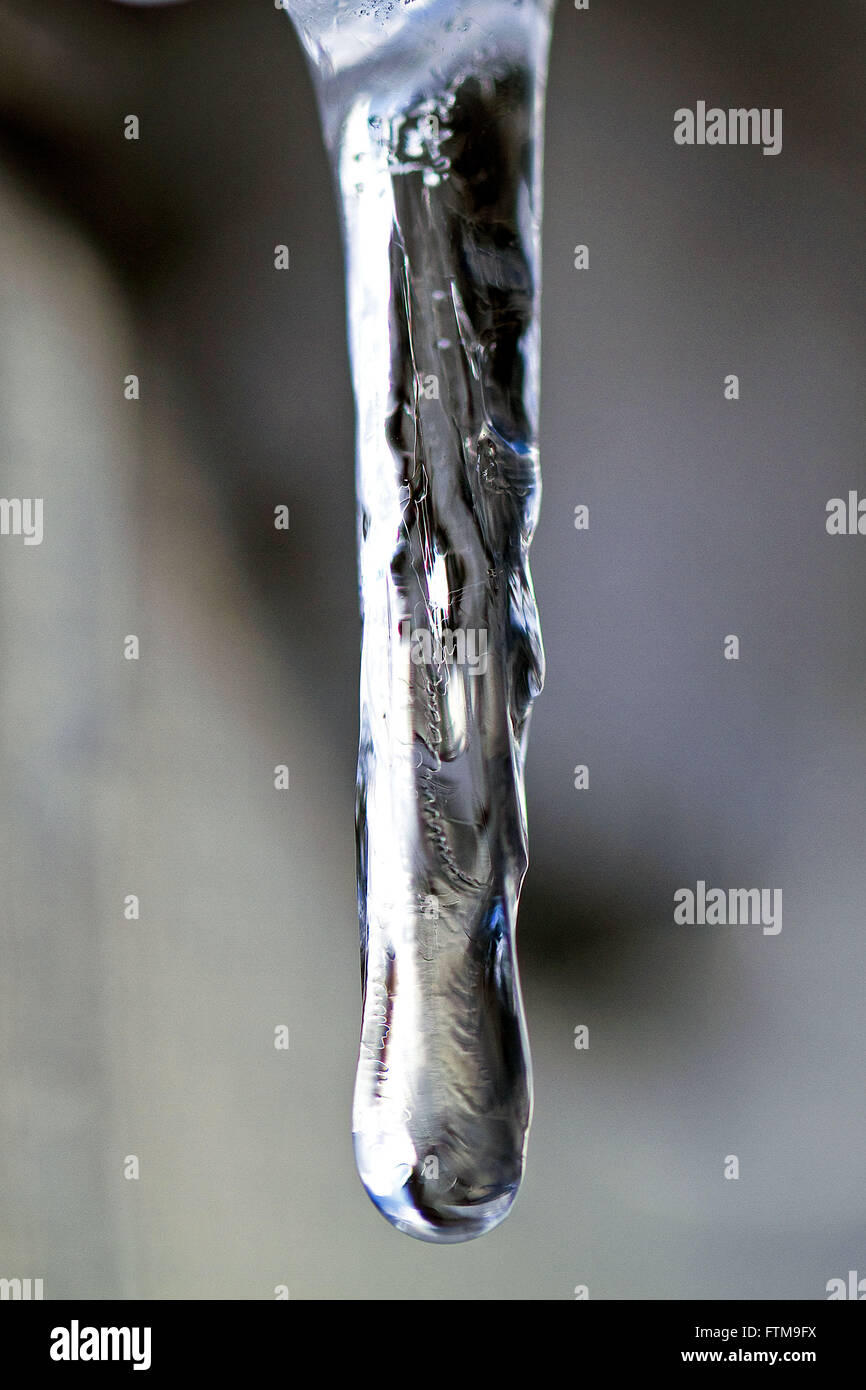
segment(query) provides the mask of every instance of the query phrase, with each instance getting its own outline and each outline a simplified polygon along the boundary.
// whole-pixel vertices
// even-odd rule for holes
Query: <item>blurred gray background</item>
[[[306,70],[289,21],[267,0],[212,0],[144,13],[87,0],[0,3],[0,491],[45,500],[45,543],[0,539],[0,950],[0,1277],[43,1277],[46,1297],[267,1298],[283,1283],[294,1298],[567,1299],[584,1283],[593,1298],[823,1298],[827,1279],[866,1269],[864,1026],[866,759],[866,540],[825,534],[826,499],[863,488],[863,6],[852,2],[620,0],[557,12],[548,91],[542,437],[544,501],[532,560],[549,658],[546,690],[536,705],[527,778],[532,860],[521,911],[521,960],[537,1087],[526,1186],[508,1222],[467,1247],[431,1248],[396,1234],[373,1209],[354,1174],[349,1121],[360,1008],[352,826],[358,666],[352,435],[338,223]],[[784,150],[676,148],[672,112],[695,102],[784,108]],[[783,889],[784,930],[673,926],[673,891],[696,883]],[[290,245],[292,271],[274,272],[273,246]],[[722,660],[725,634],[741,637],[740,663]],[[273,766],[290,765],[290,793],[273,790]],[[141,375],[141,402],[123,400],[126,374]],[[122,660],[125,634],[141,637],[140,662]],[[121,138],[126,113],[141,118],[139,143]],[[141,921],[124,921],[125,894],[141,896]],[[272,529],[277,503],[291,507],[290,533]],[[590,532],[573,530],[576,504],[590,505]],[[722,398],[727,373],[740,375],[740,402]],[[590,245],[590,270],[573,270],[575,244]],[[590,765],[590,790],[573,790],[575,764]],[[289,1054],[273,1049],[278,1023],[291,1028]],[[575,1025],[590,1026],[590,1050],[574,1050]],[[739,1156],[740,1180],[723,1179],[725,1155]],[[123,1178],[127,1154],[139,1156],[140,1181]]]

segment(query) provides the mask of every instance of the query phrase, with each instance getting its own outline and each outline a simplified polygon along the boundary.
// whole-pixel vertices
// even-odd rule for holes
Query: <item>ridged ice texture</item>
[[[363,630],[357,808],[363,1011],[353,1122],[356,1160],[365,1187],[378,1208],[400,1230],[433,1242],[463,1241],[488,1231],[508,1214],[521,1180],[531,1111],[531,1074],[515,956],[516,907],[527,860],[523,771],[529,707],[543,680],[543,655],[527,557],[540,499],[537,448],[540,130],[549,20],[548,5],[417,0],[411,6],[296,3],[292,12],[314,64],[323,123],[341,193],[346,247],[349,334],[357,414],[360,580]]]

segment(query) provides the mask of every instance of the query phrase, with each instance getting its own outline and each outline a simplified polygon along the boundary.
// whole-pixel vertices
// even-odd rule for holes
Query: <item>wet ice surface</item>
[[[542,683],[543,657],[527,558],[540,496],[536,446],[540,120],[548,31],[547,5],[416,1],[412,6],[297,3],[291,9],[315,66],[323,123],[341,193],[345,227],[349,334],[357,412],[360,578],[363,631],[357,821],[364,1004],[353,1122],[356,1159],[365,1188],[384,1215],[402,1231],[438,1243],[465,1240],[493,1228],[510,1210],[522,1176],[531,1107],[530,1064],[514,954],[517,902],[527,862],[523,768],[529,708]]]

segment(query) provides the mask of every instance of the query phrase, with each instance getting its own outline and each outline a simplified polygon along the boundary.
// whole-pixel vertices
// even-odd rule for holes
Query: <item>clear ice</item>
[[[323,129],[340,192],[345,242],[349,341],[356,406],[362,656],[357,830],[363,1009],[352,1127],[358,1171],[373,1202],[396,1228],[430,1242],[458,1242],[483,1234],[508,1215],[521,1181],[532,1106],[530,1062],[515,953],[516,906],[527,862],[523,773],[529,712],[543,679],[543,653],[527,557],[540,497],[537,428],[541,137],[551,3],[543,0],[286,0],[313,69]]]

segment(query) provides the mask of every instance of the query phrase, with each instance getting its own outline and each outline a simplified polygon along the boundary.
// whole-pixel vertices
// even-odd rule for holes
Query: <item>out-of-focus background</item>
[[[863,6],[853,2],[620,0],[557,12],[548,89],[542,439],[544,502],[532,558],[548,655],[547,687],[535,710],[528,775],[531,863],[521,912],[520,950],[537,1088],[526,1185],[508,1222],[467,1247],[428,1247],[395,1234],[369,1204],[354,1173],[349,1122],[360,1006],[352,818],[358,669],[352,427],[337,216],[306,69],[289,21],[267,0],[211,0],[143,12],[91,0],[0,0],[0,492],[45,500],[44,544],[0,537],[0,1277],[43,1277],[46,1297],[269,1298],[285,1283],[294,1298],[568,1298],[584,1283],[593,1298],[824,1298],[827,1280],[866,1267],[864,1032],[866,757],[866,538],[826,535],[826,500],[866,486],[863,464]],[[783,152],[675,147],[672,112],[697,103],[784,108]],[[783,889],[783,930],[673,926],[673,892],[696,883]],[[273,790],[275,764],[290,766],[290,792]],[[275,244],[290,246],[291,271],[274,271]],[[721,655],[728,633],[741,637],[739,663]],[[290,531],[273,530],[276,504],[290,506]],[[590,531],[574,531],[575,505],[590,506]],[[140,637],[140,661],[123,660],[125,635]],[[741,400],[724,400],[726,374],[739,374]],[[140,141],[123,139],[125,115],[139,115]],[[124,920],[125,895],[140,896],[140,921]],[[573,269],[575,244],[590,246],[590,269]],[[575,765],[589,765],[590,790],[574,791]],[[276,1025],[290,1027],[289,1053],[273,1048]],[[140,376],[141,400],[123,399],[130,373]],[[590,1050],[574,1049],[575,1026],[589,1026]],[[740,1179],[724,1179],[726,1155],[739,1157]],[[140,1180],[124,1179],[126,1156],[138,1156]]]

